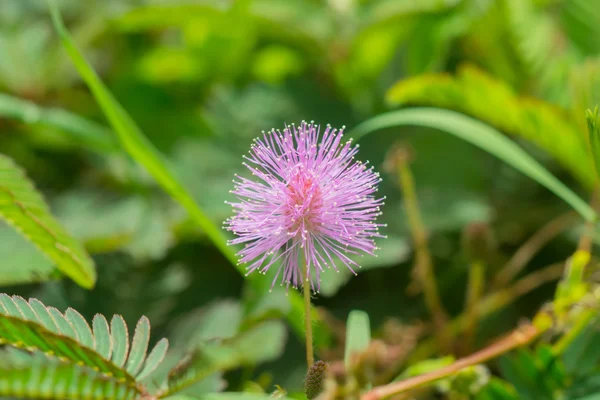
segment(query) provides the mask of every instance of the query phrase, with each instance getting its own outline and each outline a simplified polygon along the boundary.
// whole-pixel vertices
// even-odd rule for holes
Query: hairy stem
[[[306,351],[307,367],[310,368],[314,363],[313,337],[312,330],[311,305],[311,289],[310,278],[307,263],[302,256],[303,270],[303,292],[304,296],[305,316],[306,345]]]
[[[382,399],[417,388],[454,374],[467,367],[479,364],[487,361],[521,346],[528,344],[540,335],[543,331],[530,323],[515,330],[503,339],[467,357],[460,359],[448,366],[435,371],[417,376],[401,381],[378,387],[377,387],[361,396],[361,400],[377,400]]]
[[[420,284],[424,294],[426,304],[432,316],[438,335],[438,339],[443,349],[448,349],[449,345],[449,339],[444,335],[447,316],[441,304],[438,288],[428,247],[426,230],[422,220],[415,189],[415,185],[412,173],[408,165],[408,156],[398,156],[396,166],[400,184],[403,194],[406,212],[410,229],[415,245],[416,258],[415,269],[416,276]]]

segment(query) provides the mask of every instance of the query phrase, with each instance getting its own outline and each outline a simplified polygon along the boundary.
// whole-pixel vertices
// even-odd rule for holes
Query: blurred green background
[[[495,126],[525,148],[569,186],[588,199],[594,175],[586,148],[584,109],[600,101],[600,4],[593,0],[144,0],[65,0],[57,1],[74,40],[121,104],[165,157],[212,221],[219,226],[228,217],[233,175],[242,171],[241,158],[259,132],[303,120],[351,128],[375,115],[401,106],[428,105],[460,111]],[[9,227],[0,222],[0,284],[3,292],[36,298],[62,309],[71,305],[89,319],[95,313],[122,314],[130,324],[147,314],[154,328],[153,337],[228,335],[254,315],[273,315],[286,310],[285,291],[259,297],[174,201],[119,146],[105,118],[69,60],[54,31],[43,0],[0,0],[0,152],[14,159],[44,194],[54,214],[94,257],[99,277],[96,287],[89,292],[66,280],[35,283],[58,275],[52,264]],[[570,210],[564,203],[542,187],[486,153],[441,131],[399,127],[361,140],[360,158],[371,162],[384,178],[379,192],[387,197],[382,222],[388,225],[379,258],[362,258],[362,268],[357,278],[347,271],[325,273],[322,293],[313,301],[330,316],[324,324],[338,329],[352,308],[368,311],[375,333],[386,336],[391,321],[408,325],[430,320],[421,295],[410,292],[413,249],[396,175],[384,166],[391,147],[400,140],[414,151],[413,170],[443,303],[453,316],[463,311],[468,266],[463,237],[471,223],[486,223],[495,240],[486,270],[490,276],[499,271],[511,256],[539,227]],[[303,344],[286,327],[269,338],[275,346],[272,362],[227,375],[232,389],[251,379],[267,386],[277,383],[292,391],[300,388],[304,372]],[[545,284],[483,319],[478,336],[479,344],[513,328],[521,318],[530,316],[553,295],[553,284]],[[576,222],[552,240],[528,262],[523,275],[568,257],[576,246],[580,226]],[[321,355],[330,359],[342,358],[339,340],[335,340]]]

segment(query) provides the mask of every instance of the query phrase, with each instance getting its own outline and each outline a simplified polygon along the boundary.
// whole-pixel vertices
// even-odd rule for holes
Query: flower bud
[[[317,397],[323,390],[324,383],[329,365],[326,362],[318,360],[309,369],[306,376],[304,386],[306,395],[308,400],[311,400]]]

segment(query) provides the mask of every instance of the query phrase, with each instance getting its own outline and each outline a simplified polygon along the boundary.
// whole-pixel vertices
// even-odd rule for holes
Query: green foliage
[[[455,78],[446,74],[434,75],[425,75],[398,82],[387,94],[387,102],[392,105],[424,105],[452,109],[469,115],[493,126],[505,133],[521,137],[535,144],[550,154],[567,169],[587,188],[591,188],[596,179],[590,168],[591,162],[585,136],[565,111],[535,99],[519,96],[506,84],[491,77],[476,68],[467,66],[460,69]]]
[[[0,297],[0,342],[33,353],[42,353],[52,358],[77,365],[85,366],[108,377],[112,377],[131,385],[149,375],[164,358],[167,348],[166,339],[161,340],[146,359],[150,330],[149,321],[144,317],[138,322],[130,348],[127,327],[121,316],[112,317],[110,332],[106,318],[100,315],[95,316],[93,323],[93,330],[81,315],[73,309],[68,309],[64,314],[52,307],[47,307],[37,300],[32,298],[29,302],[18,296],[10,297],[3,293]]]
[[[90,288],[95,284],[96,278],[94,263],[80,244],[66,232],[51,214],[43,198],[18,166],[9,158],[0,154],[0,216],[28,240],[32,243],[54,263],[59,270],[83,287]],[[28,276],[25,282],[32,277]]]
[[[404,393],[420,399],[483,400],[549,399],[554,400],[592,400],[600,394],[596,279],[598,263],[593,250],[588,257],[571,257],[575,247],[598,239],[575,221],[567,227],[562,223],[567,201],[591,221],[595,213],[565,187],[592,191],[597,181],[583,111],[600,102],[599,12],[596,0],[330,0],[205,0],[201,1],[53,0],[52,20],[43,1],[0,1],[0,158],[14,160],[0,178],[15,177],[11,190],[23,205],[43,195],[43,217],[49,216],[82,254],[93,254],[99,277],[92,291],[60,278],[69,275],[47,251],[58,251],[40,227],[28,241],[3,220],[0,226],[0,286],[13,297],[0,296],[0,397],[118,399],[231,400],[302,399],[306,367],[303,353],[304,315],[302,297],[277,285],[269,292],[272,275],[244,278],[219,226],[231,213],[231,178],[245,172],[240,159],[260,132],[302,120],[353,128],[362,120],[370,130],[384,125],[398,135],[371,135],[360,140],[359,158],[381,172],[380,195],[385,197],[377,257],[348,255],[362,267],[355,272],[325,273],[312,313],[316,356],[330,364],[321,398],[373,398],[367,390],[422,378],[457,363],[470,364],[468,351],[493,348],[496,339],[534,315],[534,326],[546,332],[532,345],[496,361],[473,365]],[[452,352],[438,352],[429,312],[409,272],[418,260],[406,222],[408,218],[393,170],[388,170],[385,157],[398,138],[415,151],[412,168],[440,296],[452,318],[446,327]],[[498,243],[489,250],[477,332],[471,346],[463,346],[469,248],[459,239],[466,226],[485,222]],[[494,286],[495,275],[530,251],[514,282]],[[387,105],[437,107],[382,114]],[[140,314],[149,316],[154,334],[170,340],[151,341],[148,319],[142,318],[130,333]],[[538,164],[498,132],[513,135]],[[0,209],[20,210],[8,204],[0,189]],[[351,369],[343,365],[352,353],[359,355]],[[298,337],[287,338],[283,317]],[[93,275],[78,274],[92,287]],[[536,185],[523,172],[546,186]],[[547,186],[561,197],[548,195]]]
[[[19,360],[11,361],[11,355],[5,351],[0,351],[0,395],[20,398],[41,399],[113,399],[128,400],[137,398],[140,394],[136,388],[128,384],[96,374],[94,371],[76,365],[60,363],[54,360],[50,360],[40,355]]]

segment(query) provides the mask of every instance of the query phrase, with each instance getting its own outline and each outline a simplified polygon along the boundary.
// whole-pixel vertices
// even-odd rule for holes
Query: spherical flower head
[[[302,122],[300,126],[287,126],[282,132],[273,130],[256,139],[243,163],[256,179],[252,180],[236,175],[234,193],[238,202],[226,202],[233,207],[234,215],[225,222],[225,227],[238,236],[228,244],[245,244],[239,254],[241,263],[248,263],[247,274],[257,271],[264,274],[276,263],[280,263],[272,285],[279,281],[283,285],[297,287],[302,286],[303,280],[310,281],[312,290],[319,292],[321,274],[327,267],[337,269],[334,259],[338,259],[354,273],[360,266],[348,256],[354,254],[374,254],[376,247],[374,237],[382,237],[377,230],[382,225],[375,222],[385,198],[374,198],[380,178],[373,168],[355,159],[359,145],[352,145],[352,140],[343,141],[343,129],[337,130],[328,125],[321,136],[319,126]]]

